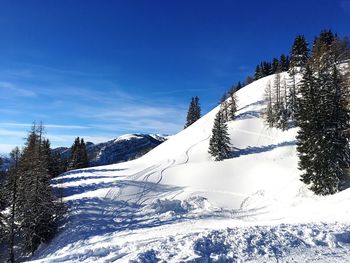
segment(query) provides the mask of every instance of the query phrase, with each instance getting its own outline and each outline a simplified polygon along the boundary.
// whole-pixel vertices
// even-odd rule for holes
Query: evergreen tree
[[[265,61],[263,62],[262,63],[262,67],[261,65],[262,71],[262,75],[263,77],[268,76],[272,74],[272,67],[271,63]]]
[[[89,164],[88,159],[86,147],[84,140],[77,137],[74,142],[71,148],[71,156],[69,161],[68,170],[71,170],[84,168],[88,167]]]
[[[80,167],[78,168],[85,168],[89,166],[89,163],[87,153],[86,145],[83,138],[82,138],[80,142],[80,154],[81,158],[80,163]]]
[[[321,126],[316,117],[319,114],[318,109],[320,101],[317,95],[317,84],[311,67],[307,64],[300,87],[300,96],[298,100],[297,123],[300,129],[299,129],[297,137],[297,148],[299,159],[299,169],[303,170],[304,172],[300,179],[305,183],[309,184],[314,181],[315,173],[315,165],[313,161],[316,156],[317,152],[315,152],[315,144],[317,140],[318,132]]]
[[[283,71],[288,71],[289,69],[289,57],[284,54],[283,53],[280,57],[279,63],[279,67],[280,71],[285,72]]]
[[[191,98],[191,102],[189,106],[188,113],[187,111],[186,123],[184,127],[185,128],[189,127],[191,125],[199,119],[200,119],[201,115],[201,108],[200,106],[199,99],[197,96]]]
[[[273,60],[271,66],[271,73],[274,74],[280,71],[280,63],[278,59],[277,58],[273,58]]]
[[[79,157],[80,151],[80,139],[81,138],[77,137],[74,142],[72,146],[71,147],[71,153],[69,161],[68,168],[66,169],[71,170],[78,169],[80,156]]]
[[[194,122],[200,119],[201,117],[201,107],[199,101],[199,97],[197,96],[195,96],[194,101]]]
[[[257,80],[263,77],[262,72],[262,70],[259,64],[258,66],[257,64],[254,76],[254,80]]]
[[[210,139],[208,152],[214,157],[216,161],[220,161],[230,156],[230,140],[228,135],[227,126],[223,118],[222,112],[220,111],[219,111],[216,116],[216,117],[214,121],[214,125],[212,131],[212,135]]]
[[[304,36],[302,35],[298,35],[295,39],[292,47],[290,61],[290,73],[295,74],[301,69],[299,68],[304,68],[306,64],[308,61],[309,55],[309,51],[308,44]]]

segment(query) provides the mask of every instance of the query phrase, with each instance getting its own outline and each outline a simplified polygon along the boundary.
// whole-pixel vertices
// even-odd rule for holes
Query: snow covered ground
[[[213,162],[207,151],[214,118],[219,108],[214,109],[188,128],[173,136],[141,158],[130,162],[71,171],[53,180],[53,187],[63,187],[65,199],[70,211],[60,232],[47,246],[42,246],[32,258],[32,262],[350,262],[350,189],[328,197],[315,197],[299,180],[295,142],[296,128],[285,132],[265,127],[260,113],[264,107],[263,95],[267,82],[273,83],[273,75],[254,82],[237,92],[239,105],[238,118],[228,123],[231,140],[233,158],[219,162]]]

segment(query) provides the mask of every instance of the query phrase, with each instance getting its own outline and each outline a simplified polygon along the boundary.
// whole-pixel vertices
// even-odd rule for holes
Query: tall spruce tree
[[[214,157],[216,161],[220,161],[229,157],[230,155],[230,140],[228,135],[227,126],[224,120],[223,115],[221,111],[219,111],[216,116],[215,120],[214,121],[214,125],[212,131],[212,135],[210,139],[208,152]]]
[[[280,71],[285,72],[283,71],[288,71],[289,69],[289,57],[284,54],[283,53],[280,57],[279,63],[279,67]]]
[[[201,115],[201,109],[198,96],[194,96],[196,97],[192,97],[191,100],[187,114],[186,121],[186,123],[184,127],[185,128],[189,127],[191,125],[199,119],[200,119]]]
[[[271,73],[274,74],[280,71],[280,63],[278,59],[277,58],[273,58],[273,60],[271,64]]]
[[[200,119],[201,117],[201,108],[199,100],[199,97],[197,96],[195,96],[194,101],[194,122]]]
[[[309,51],[308,44],[304,36],[302,35],[298,35],[295,39],[292,47],[290,59],[290,70],[294,71],[296,73],[300,68],[304,68],[305,67],[309,57]]]
[[[310,65],[307,65],[300,86],[300,95],[298,99],[297,124],[300,128],[297,136],[297,148],[299,159],[299,168],[304,172],[301,177],[301,179],[305,184],[309,184],[315,180],[315,164],[313,161],[317,155],[317,151],[315,151],[315,144],[319,135],[319,130],[321,125],[317,119],[320,102],[317,91],[317,83]]]

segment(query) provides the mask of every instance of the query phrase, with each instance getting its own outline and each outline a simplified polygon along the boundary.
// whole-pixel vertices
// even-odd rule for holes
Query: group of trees
[[[257,65],[256,68],[254,76],[254,80],[257,80],[263,77],[271,75],[279,72],[286,71],[288,70],[290,65],[290,61],[289,57],[283,54],[282,54],[279,59],[275,58],[273,58],[272,62],[268,62],[264,61]]]
[[[237,104],[237,98],[235,92],[235,87],[232,87],[229,93],[225,92],[221,100],[220,109],[216,115],[212,131],[212,135],[209,142],[209,149],[208,151],[211,155],[216,161],[220,161],[229,157],[230,155],[230,139],[228,135],[227,125],[226,123],[235,119],[236,118]]]
[[[315,38],[311,52],[304,36],[300,35],[296,37],[292,47],[288,74],[276,73],[272,85],[268,81],[265,93],[265,98],[267,105],[264,116],[267,124],[271,127],[276,127],[284,130],[295,125],[299,127],[297,138],[297,148],[299,159],[299,167],[303,172],[300,180],[309,185],[311,190],[320,195],[332,194],[338,191],[344,182],[347,170],[350,163],[350,155],[348,143],[349,123],[349,74],[345,75],[341,69],[343,62],[350,58],[350,46],[347,38],[342,38],[330,31],[322,31],[319,36]],[[299,77],[302,81],[296,81]]]
[[[345,180],[346,172],[349,167],[350,162],[349,139],[348,133],[350,117],[348,105],[349,101],[349,76],[344,74],[340,69],[341,64],[349,53],[350,48],[347,39],[341,39],[330,31],[323,31],[315,40],[313,44],[312,52],[303,69],[301,67],[302,80],[298,89],[297,106],[297,115],[296,113],[297,124],[300,128],[297,137],[297,149],[299,157],[299,167],[303,172],[301,179],[304,183],[310,185],[310,189],[317,194],[322,195],[333,194],[340,190]]]
[[[71,153],[69,161],[67,170],[71,170],[84,168],[89,166],[89,163],[87,154],[86,145],[83,138],[81,138],[77,137],[74,142],[71,148]]]
[[[7,255],[2,255],[3,259],[7,257],[9,262],[14,262],[16,257],[15,252],[33,253],[40,244],[46,242],[52,237],[56,230],[57,224],[63,213],[63,205],[53,193],[51,188],[50,181],[53,175],[50,172],[50,157],[48,154],[49,141],[43,137],[43,126],[34,124],[26,139],[25,146],[22,151],[17,147],[10,153],[13,163],[0,190],[2,198],[0,210],[0,245],[4,250],[8,251]]]
[[[296,37],[291,50],[290,57],[283,55],[279,59],[273,59],[272,63],[262,62],[257,68],[254,79],[258,79],[268,75],[275,74],[273,83],[268,82],[265,93],[265,98],[267,102],[267,107],[264,115],[266,123],[271,127],[276,127],[284,130],[295,125],[299,127],[297,138],[297,148],[299,159],[299,167],[302,172],[301,181],[309,185],[311,190],[320,195],[332,194],[340,190],[345,180],[346,174],[349,169],[350,161],[349,136],[350,132],[349,94],[350,84],[350,73],[344,74],[342,62],[350,60],[350,45],[347,38],[342,38],[330,31],[322,31],[319,36],[315,38],[311,52],[304,36],[300,35]],[[236,101],[233,88],[229,93],[225,93],[221,100],[220,109],[216,116],[209,144],[209,153],[217,160],[221,160],[230,156],[230,141],[228,136],[226,122],[235,119]]]
[[[68,170],[83,168],[88,166],[88,161],[86,147],[84,140],[77,137],[71,148],[71,155],[68,160],[62,159],[59,153],[54,153],[51,148],[49,140],[44,137],[44,130],[43,126],[34,124],[31,129],[26,139],[25,147],[21,150],[17,147],[13,149],[10,155],[12,165],[7,172],[1,175],[0,180],[0,258],[10,262],[15,262],[15,260],[25,253],[33,253],[41,243],[47,242],[55,233],[58,223],[64,212],[64,206],[62,202],[62,196],[63,192],[58,189],[52,189],[50,183],[51,179]]]
[[[217,114],[215,119],[214,124],[212,131],[212,135],[210,139],[209,148],[208,152],[213,156],[216,161],[220,161],[230,156],[230,140],[228,135],[227,126],[227,122],[235,119],[236,115],[237,107],[237,99],[235,91],[242,88],[240,81],[237,86],[232,86],[229,92],[225,92],[220,102],[220,108]],[[193,123],[200,118],[200,108],[199,99],[196,95],[196,97],[192,97],[188,112],[187,117],[185,128],[189,126]]]

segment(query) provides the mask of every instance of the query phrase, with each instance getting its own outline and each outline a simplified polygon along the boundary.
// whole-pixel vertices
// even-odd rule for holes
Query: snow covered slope
[[[214,119],[219,107],[214,109],[188,128],[182,131],[137,160],[123,163],[68,172],[53,181],[53,187],[62,187],[69,210],[65,225],[55,239],[49,244],[40,248],[31,260],[38,262],[156,262],[160,261],[171,262],[350,262],[350,189],[328,197],[316,197],[300,182],[295,145],[296,128],[285,132],[265,127],[261,115],[264,106],[263,93],[268,82],[273,82],[273,75],[254,82],[237,92],[239,107],[237,119],[228,123],[232,146],[233,158],[219,162],[213,162],[207,151]]]

